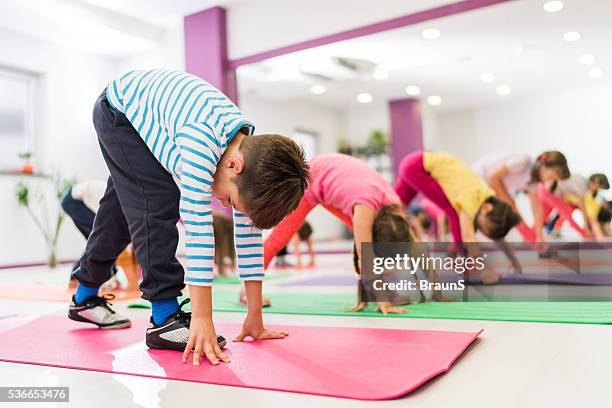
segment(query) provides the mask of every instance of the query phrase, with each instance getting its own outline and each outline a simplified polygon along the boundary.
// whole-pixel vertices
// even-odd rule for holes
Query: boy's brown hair
[[[237,186],[239,194],[247,212],[255,227],[261,229],[269,229],[278,224],[283,218],[296,209],[310,182],[310,171],[302,148],[289,138],[284,136],[272,134],[245,137],[238,148],[244,158],[244,167],[242,172],[235,177],[234,181]]]
[[[508,203],[496,197],[490,196],[484,203],[488,203],[492,205],[492,209],[486,215],[489,225],[486,232],[481,231],[492,240],[498,240],[504,238],[512,228],[519,224],[521,220],[520,216],[514,210]],[[475,229],[478,229],[477,221],[478,219],[478,214],[474,221]]]

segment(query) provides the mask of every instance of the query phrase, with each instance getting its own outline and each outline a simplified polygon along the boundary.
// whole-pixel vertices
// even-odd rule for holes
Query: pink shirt
[[[365,163],[351,156],[336,153],[317,156],[310,161],[312,181],[305,194],[305,198],[313,205],[319,204],[337,209],[347,216],[352,218],[353,208],[356,204],[363,204],[376,211],[385,205],[402,203],[392,187],[375,170]]]

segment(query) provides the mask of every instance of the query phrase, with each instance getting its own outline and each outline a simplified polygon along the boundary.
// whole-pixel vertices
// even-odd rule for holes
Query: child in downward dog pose
[[[214,195],[224,206],[232,205],[239,275],[245,282],[249,305],[242,331],[235,340],[240,341],[248,336],[258,339],[282,338],[288,333],[265,329],[261,309],[261,281],[263,277],[263,242],[260,229],[271,228],[297,207],[309,181],[309,172],[302,149],[288,138],[277,135],[252,136],[253,126],[227,97],[204,80],[183,72],[156,69],[145,71],[132,71],[111,81],[94,104],[93,119],[102,153],[111,174],[76,274],[79,284],[69,309],[69,318],[107,329],[129,327],[130,321],[113,310],[107,299],[98,296],[98,287],[108,279],[117,256],[131,240],[143,274],[140,286],[144,298],[152,303],[152,317],[145,336],[148,347],[183,351],[183,362],[193,350],[193,364],[198,366],[202,353],[213,365],[230,359],[221,349],[226,340],[216,334],[212,318],[212,297],[211,290],[215,249],[211,200]],[[186,271],[176,259],[179,214],[184,222],[186,239]],[[183,311],[177,301],[185,284],[189,285],[192,313]]]
[[[518,215],[509,204],[495,197],[494,192],[464,163],[452,155],[441,152],[417,151],[404,158],[400,164],[395,190],[405,205],[409,204],[419,192],[432,201],[444,211],[447,216],[451,233],[460,253],[464,253],[463,242],[475,242],[475,230],[480,230],[489,238],[498,242],[511,261],[515,270],[520,272],[521,266],[511,250],[503,240],[509,230],[518,224],[520,219]],[[486,270],[481,273],[481,282],[486,283],[496,283],[500,276]],[[469,256],[476,256],[479,250],[473,245],[468,245]]]
[[[342,220],[354,233],[356,260],[358,266],[361,258],[361,242],[409,242],[413,241],[408,218],[402,207],[399,197],[382,177],[372,168],[360,160],[344,154],[326,154],[313,158],[310,163],[312,180],[297,209],[282,221],[267,238],[264,245],[264,263],[266,268],[279,250],[288,243],[302,224],[308,213],[319,204]],[[405,309],[393,306],[390,302],[378,302],[378,310],[386,315],[390,313],[404,313]],[[365,307],[365,303],[361,302],[352,310],[360,310]]]
[[[595,238],[601,239],[610,236],[609,226],[611,215],[611,210],[609,202],[601,199],[598,195],[600,190],[608,190],[610,187],[607,177],[603,174],[597,173],[590,176],[588,182],[588,190],[585,196],[584,201],[585,211],[587,215],[590,226]]]
[[[534,162],[527,154],[507,152],[499,152],[488,155],[473,163],[472,168],[477,175],[486,181],[500,199],[510,204],[516,213],[520,214],[514,198],[520,192],[526,192],[529,197],[535,226],[531,228],[523,221],[516,227],[526,242],[544,242],[543,230],[544,224],[544,219],[538,193],[537,183],[551,183],[555,181],[568,178],[570,173],[565,156],[557,151],[546,151],[538,156]]]
[[[548,184],[542,183],[538,185],[538,195],[541,203],[544,219],[548,219],[553,209],[557,212],[558,219],[553,222],[553,227],[568,222],[570,226],[584,238],[592,237],[592,233],[589,224],[589,218],[586,212],[585,205],[585,199],[588,189],[588,181],[583,177],[576,174],[571,174],[568,178],[552,182]],[[572,214],[577,208],[581,212],[584,220],[584,226],[580,226],[573,218]]]

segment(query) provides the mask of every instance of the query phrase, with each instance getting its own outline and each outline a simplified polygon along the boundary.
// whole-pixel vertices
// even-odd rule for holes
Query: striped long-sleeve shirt
[[[241,129],[248,129],[248,134],[252,134],[253,124],[245,119],[240,110],[220,91],[202,79],[183,72],[157,69],[144,71],[132,71],[110,82],[107,87],[107,99],[114,109],[123,112],[162,166],[179,180],[180,192],[180,215],[185,225],[186,243],[186,260],[185,283],[193,285],[208,286],[213,283],[214,242],[211,201],[211,187],[218,162],[235,134]],[[263,264],[263,248],[261,231],[255,229],[247,216],[233,210],[236,253],[240,278],[247,280],[260,280],[264,277]]]

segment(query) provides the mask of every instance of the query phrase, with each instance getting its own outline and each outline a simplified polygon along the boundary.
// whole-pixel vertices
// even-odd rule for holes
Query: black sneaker
[[[175,315],[171,316],[159,325],[155,325],[152,316],[146,334],[146,344],[149,348],[156,349],[163,349],[180,351],[184,351],[189,339],[189,330],[191,318],[191,313],[183,311],[182,307],[190,302],[190,299],[186,299],[179,305],[179,309]],[[226,343],[226,339],[222,336],[218,334],[217,339],[218,343],[221,348],[225,347]]]
[[[102,297],[98,296],[93,296],[86,298],[82,305],[77,305],[73,295],[72,301],[69,307],[68,317],[72,320],[94,324],[102,329],[117,329],[126,328],[131,326],[131,321],[127,318],[115,312],[109,301],[115,298],[113,294],[107,294]]]

